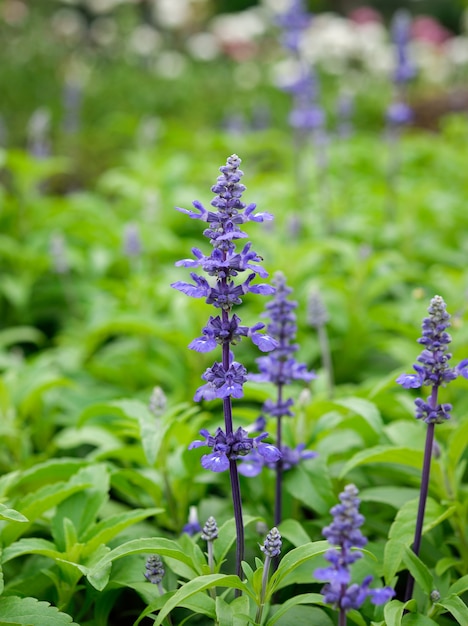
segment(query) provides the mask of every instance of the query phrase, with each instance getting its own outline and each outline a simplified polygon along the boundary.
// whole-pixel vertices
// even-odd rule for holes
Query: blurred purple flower
[[[322,534],[334,548],[325,553],[324,558],[330,563],[329,567],[315,569],[314,578],[326,582],[321,592],[324,596],[324,602],[339,610],[342,615],[352,609],[359,609],[368,596],[373,604],[383,604],[392,598],[395,594],[394,590],[389,587],[371,590],[369,586],[373,579],[372,575],[365,577],[361,584],[354,583],[350,584],[351,578],[350,566],[357,560],[362,558],[363,554],[358,548],[366,546],[367,540],[362,534],[360,528],[364,522],[364,518],[359,512],[358,489],[352,484],[346,486],[344,490],[339,496],[340,504],[334,506],[330,512],[333,517],[332,523],[323,529]]]

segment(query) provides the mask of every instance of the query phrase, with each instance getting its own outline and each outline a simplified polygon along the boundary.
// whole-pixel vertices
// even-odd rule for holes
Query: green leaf
[[[62,626],[69,625],[79,626],[70,616],[60,611],[46,602],[40,602],[34,598],[27,597],[23,598],[12,596],[1,597],[0,604],[0,620],[9,624],[14,624],[20,626]]]
[[[308,593],[304,594],[301,594],[287,600],[281,605],[279,605],[272,607],[273,613],[272,617],[268,619],[266,626],[272,626],[294,606],[304,604],[318,604],[323,605],[323,597],[321,594],[313,593]],[[309,624],[314,624],[314,626],[332,626],[333,622],[331,620],[325,613],[321,612],[324,617],[323,621],[318,621],[315,619],[310,619]]]
[[[438,626],[437,623],[428,617],[420,614],[410,613],[411,614],[406,614],[403,618],[402,622],[402,626]]]
[[[452,467],[455,468],[458,464],[468,444],[468,420],[463,420],[451,434],[448,445],[448,459]]]
[[[310,543],[311,539],[303,527],[297,520],[289,519],[282,521],[278,529],[282,537],[286,539],[293,545],[296,547],[298,547],[305,544]]]
[[[359,493],[359,498],[361,501],[378,502],[390,505],[398,510],[408,501],[413,500],[419,496],[419,490],[415,488],[411,488],[387,486],[381,486],[362,489]]]
[[[288,552],[281,560],[277,570],[271,577],[268,589],[269,597],[278,589],[284,585],[288,575],[301,565],[312,558],[324,553],[330,548],[330,544],[326,541],[317,541],[303,545]]]
[[[114,515],[92,526],[83,536],[82,541],[87,544],[84,553],[84,555],[96,549],[100,544],[108,542],[128,527],[139,522],[148,517],[154,516],[164,511],[164,509],[158,508],[149,508],[147,509],[138,509]]]
[[[415,521],[417,519],[418,499],[407,502],[397,514],[389,532],[389,538],[394,539],[406,545],[410,545],[414,541]],[[423,534],[428,532],[453,514],[456,510],[456,506],[445,507],[429,497],[427,498],[423,529]]]
[[[232,608],[234,617],[233,626],[245,626],[247,620],[249,619],[250,605],[249,599],[247,595],[242,595],[239,597],[234,599],[230,604],[231,608]],[[220,622],[221,625],[224,622]]]
[[[286,472],[283,481],[284,490],[311,509],[322,515],[327,514],[334,503],[334,491],[331,481],[329,469],[326,463],[323,459],[317,458],[308,462],[307,467],[303,464],[298,464],[291,472]]]
[[[406,604],[398,600],[392,600],[384,605],[384,614],[386,626],[401,626],[401,622],[403,617],[404,612],[406,608]]]
[[[420,470],[423,463],[423,452],[415,449],[404,447],[399,448],[387,445],[380,445],[368,449],[362,450],[353,456],[344,466],[340,474],[341,479],[353,469],[362,465],[376,463],[385,463],[396,464]]]
[[[375,404],[365,399],[358,397],[350,397],[334,401],[335,406],[336,405],[345,407],[363,418],[375,435],[381,435],[383,424],[380,412]]]
[[[20,556],[31,554],[39,554],[55,560],[56,559],[62,557],[62,553],[58,551],[54,543],[44,539],[38,538],[23,538],[4,549],[2,556],[2,563],[4,563]]]
[[[468,590],[468,574],[462,577],[456,581],[450,586],[449,590],[449,594],[453,594],[460,595],[466,591]]]
[[[160,421],[156,419],[145,404],[136,400],[120,400],[112,403],[112,405],[122,410],[123,414],[132,418],[137,422],[139,426],[141,442],[148,464],[153,465],[156,461],[160,447],[166,432],[171,425],[170,423],[162,425]]]
[[[393,539],[389,539],[386,543],[384,551],[383,575],[387,585],[391,585],[394,577],[400,568],[402,563],[405,548],[405,544]]]
[[[6,507],[5,505],[0,503],[0,519],[16,522],[24,523],[30,521],[26,517],[17,511],[13,509]]]
[[[437,602],[436,606],[442,606],[453,615],[460,625],[468,625],[468,608],[467,606],[458,595],[453,594]]]
[[[403,560],[406,566],[420,587],[424,590],[428,596],[435,587],[433,577],[426,565],[419,558],[409,547],[405,546],[404,550]]]
[[[129,541],[117,547],[109,552],[101,559],[94,563],[92,567],[83,570],[89,581],[98,591],[102,591],[106,585],[109,577],[108,568],[109,564],[116,560],[132,554],[151,554],[156,553],[164,557],[169,557],[180,561],[189,567],[193,573],[193,577],[198,575],[194,569],[191,557],[181,550],[180,546],[174,541],[163,538],[142,538]]]
[[[218,570],[221,566],[236,539],[235,520],[231,518],[222,525],[219,529],[218,538],[214,543],[214,556]],[[252,523],[259,521],[260,517],[244,516],[243,522],[245,528]]]
[[[225,587],[239,589],[245,593],[252,594],[241,580],[236,575],[210,574],[211,575],[202,576],[195,578],[181,586],[173,596],[165,602],[152,626],[160,626],[168,614],[175,608],[179,606],[184,606],[184,604],[190,597],[208,589],[216,587]],[[135,626],[147,615],[151,613],[154,609],[151,603],[144,612],[140,616],[133,626]]]

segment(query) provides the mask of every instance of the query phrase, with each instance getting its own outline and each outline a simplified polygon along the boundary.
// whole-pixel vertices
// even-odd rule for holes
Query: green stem
[[[261,623],[263,612],[265,606],[265,602],[266,590],[268,581],[271,558],[269,555],[266,555],[265,560],[262,578],[262,587],[261,591],[260,602],[257,608],[255,623],[260,626]]]

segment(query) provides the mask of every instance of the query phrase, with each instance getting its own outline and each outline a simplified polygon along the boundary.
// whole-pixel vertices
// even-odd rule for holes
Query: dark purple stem
[[[435,422],[430,422],[427,427],[425,447],[422,474],[418,510],[413,544],[412,548],[414,553],[418,556],[420,550],[424,517],[429,485],[430,471],[431,462],[434,438]],[[405,602],[412,598],[414,583],[414,579],[412,575],[408,574],[405,596]],[[434,409],[437,405],[438,387],[433,386],[429,402]]]
[[[244,559],[244,532],[240,483],[236,460],[230,459],[229,466],[230,477],[232,497],[237,539],[236,544],[236,573],[242,580],[242,562]],[[231,396],[223,399],[223,405],[226,435],[233,434],[232,403]],[[222,347],[222,360],[223,366],[226,371],[229,369],[229,343],[224,343]],[[224,323],[229,320],[229,312],[223,309],[222,314]],[[236,596],[240,594],[239,590],[236,590]]]
[[[341,608],[340,607],[339,618],[339,626],[347,626],[347,620],[346,613],[345,609]]]
[[[282,520],[282,487],[283,465],[281,457],[277,462],[276,467],[275,505],[274,520],[275,527],[279,526]],[[282,416],[277,417],[276,446],[280,451],[282,448]],[[282,402],[282,396],[283,386],[280,382],[278,385],[277,402],[280,406]]]

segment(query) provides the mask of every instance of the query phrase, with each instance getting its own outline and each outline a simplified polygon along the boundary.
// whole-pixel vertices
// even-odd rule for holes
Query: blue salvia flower
[[[311,16],[306,9],[303,0],[291,0],[290,4],[286,11],[276,16],[276,24],[282,29],[281,42],[284,47],[298,53],[303,31],[309,27],[311,20]]]
[[[395,14],[391,24],[391,32],[392,38],[396,51],[396,65],[393,78],[396,84],[406,83],[416,76],[416,69],[409,56],[409,45],[411,37],[411,16],[409,12],[403,9],[399,9]]]
[[[449,364],[452,356],[448,349],[451,339],[447,330],[450,326],[450,316],[447,311],[445,302],[441,296],[437,295],[432,298],[428,311],[429,315],[423,319],[422,328],[422,337],[417,340],[424,347],[413,367],[415,374],[401,374],[395,381],[407,389],[420,388],[426,385],[432,389],[427,401],[420,398],[415,399],[416,412],[415,417],[427,423],[426,439],[422,471],[419,502],[415,528],[415,534],[412,548],[415,554],[419,555],[425,511],[429,485],[431,461],[432,456],[435,452],[434,445],[435,425],[442,423],[450,419],[451,404],[445,403],[439,403],[438,396],[439,389],[454,380],[459,375],[468,378],[468,359],[463,359],[456,368]],[[414,585],[414,578],[409,574],[405,594],[405,600],[411,599]]]
[[[279,524],[281,520],[282,496],[282,474],[283,470],[289,469],[305,458],[311,458],[316,455],[305,451],[303,443],[294,450],[283,445],[282,436],[282,417],[293,416],[292,407],[294,403],[292,399],[284,397],[284,387],[296,380],[302,380],[308,382],[315,378],[315,374],[307,370],[307,366],[296,361],[294,354],[299,349],[295,341],[297,328],[295,311],[297,303],[289,299],[292,289],[287,286],[285,276],[280,272],[276,272],[273,282],[276,289],[274,297],[266,306],[266,310],[262,316],[271,318],[266,330],[277,342],[277,346],[268,356],[257,359],[260,373],[248,375],[250,380],[273,383],[277,391],[275,400],[269,399],[263,404],[262,413],[276,419],[276,446],[282,452],[282,457],[272,464],[270,459],[263,455],[254,453],[249,455],[241,465],[239,471],[243,474],[249,476],[256,476],[261,470],[262,464],[276,469],[275,524]]]
[[[213,248],[210,255],[206,255],[198,248],[192,248],[193,258],[181,260],[175,265],[201,269],[209,278],[191,272],[192,283],[180,281],[173,283],[173,287],[190,296],[204,298],[207,304],[211,304],[220,312],[215,316],[210,316],[201,336],[192,341],[189,348],[201,352],[208,352],[221,345],[222,359],[206,370],[202,377],[207,382],[196,391],[195,401],[219,399],[223,400],[224,429],[218,428],[214,436],[204,429],[200,432],[206,440],[192,442],[191,449],[205,444],[213,448],[213,452],[202,457],[203,468],[218,472],[229,468],[237,536],[236,549],[236,573],[242,578],[242,568],[244,536],[240,487],[237,465],[237,458],[255,448],[272,459],[280,458],[280,452],[262,441],[266,433],[250,440],[246,431],[239,429],[234,431],[232,415],[232,398],[242,398],[243,386],[247,379],[247,371],[243,365],[235,361],[231,349],[242,337],[248,337],[263,351],[273,350],[278,345],[274,339],[259,332],[265,324],[257,324],[250,328],[241,325],[239,316],[231,313],[232,307],[242,302],[242,297],[248,293],[267,295],[274,293],[274,288],[264,283],[251,284],[257,276],[263,278],[268,275],[261,265],[262,260],[247,242],[240,251],[236,247],[237,242],[248,237],[241,227],[249,221],[262,222],[273,218],[269,213],[255,213],[256,204],[245,205],[241,199],[245,187],[240,181],[243,175],[240,165],[241,161],[237,155],[231,155],[220,169],[221,174],[211,189],[216,194],[210,204],[215,210],[208,210],[198,201],[192,202],[195,210],[177,209],[191,218],[205,222],[207,226],[203,233]],[[240,278],[243,273],[247,274],[246,278]]]
[[[190,506],[189,511],[188,522],[184,526],[181,532],[187,534],[190,536],[192,536],[203,530],[199,522],[197,508],[196,506]]]
[[[238,459],[250,453],[253,449],[266,462],[275,464],[281,456],[277,448],[271,444],[263,443],[263,439],[267,437],[268,433],[264,433],[254,438],[248,437],[248,432],[240,427],[235,432],[226,434],[221,428],[217,429],[215,436],[212,436],[207,430],[203,429],[200,433],[205,437],[205,441],[197,440],[191,443],[189,447],[191,449],[203,446],[207,446],[212,448],[213,452],[202,457],[201,463],[204,468],[215,472],[221,472],[229,469],[229,461]]]
[[[315,378],[315,374],[307,370],[307,366],[296,361],[294,355],[299,346],[295,343],[297,328],[295,311],[298,303],[289,299],[292,289],[287,286],[285,278],[281,272],[276,272],[273,282],[276,289],[274,297],[266,306],[266,310],[262,315],[271,319],[267,327],[267,333],[277,341],[277,347],[271,351],[268,356],[257,358],[260,374],[249,374],[249,380],[260,382],[269,382],[281,388],[291,383],[295,380],[301,380],[308,382]],[[262,412],[273,417],[292,416],[291,408],[293,404],[293,399],[284,399],[282,394],[278,394],[275,400],[268,400],[263,404]]]
[[[468,379],[468,359],[463,360],[457,367],[450,366],[451,354],[447,349],[452,339],[447,330],[450,326],[450,316],[446,310],[446,304],[441,296],[436,295],[431,301],[428,311],[429,315],[422,322],[422,337],[417,340],[424,347],[416,362],[413,366],[415,373],[400,375],[395,381],[406,389],[419,388],[429,385],[434,390],[444,386],[461,375]],[[432,395],[429,403],[419,398],[415,401],[416,409],[416,417],[423,420],[427,423],[442,423],[450,418],[451,405],[435,403]]]
[[[368,575],[360,584],[351,582],[351,565],[364,555],[359,548],[363,548],[367,542],[360,529],[365,520],[359,512],[358,488],[351,484],[346,486],[344,490],[339,496],[340,504],[334,506],[330,511],[333,517],[332,523],[324,528],[322,534],[333,547],[325,553],[324,558],[331,564],[325,568],[319,568],[314,571],[314,577],[326,582],[321,592],[324,597],[324,602],[331,605],[340,612],[341,616],[340,624],[345,624],[346,613],[352,609],[359,609],[368,596],[375,605],[384,604],[395,595],[394,589],[388,587],[373,589],[369,588],[374,577]]]
[[[407,104],[405,91],[407,83],[416,75],[416,69],[410,59],[409,52],[409,46],[411,31],[411,17],[408,11],[404,10],[400,10],[396,12],[391,25],[391,34],[395,49],[396,59],[393,77],[395,88],[395,92],[394,99],[387,109],[386,118],[390,128],[398,128],[412,121],[413,113],[411,107]]]
[[[318,455],[315,451],[305,450],[305,443],[300,443],[294,448],[284,445],[281,446],[281,460],[282,470],[286,471],[298,465],[301,461],[314,458]],[[243,458],[238,471],[243,475],[249,477],[254,477],[261,473],[263,467],[267,467],[271,469],[276,469],[278,461],[268,461],[265,456],[260,454],[255,448],[247,457]]]

